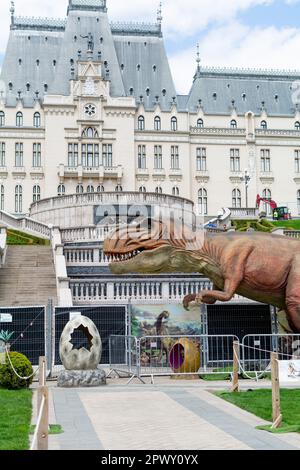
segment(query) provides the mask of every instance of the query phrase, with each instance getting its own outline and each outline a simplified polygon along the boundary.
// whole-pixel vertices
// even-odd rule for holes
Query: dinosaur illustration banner
[[[137,337],[146,336],[155,336],[176,335],[180,336],[185,335],[200,335],[202,332],[200,311],[199,306],[195,306],[186,311],[181,304],[169,304],[167,305],[136,305],[132,306],[132,335]]]

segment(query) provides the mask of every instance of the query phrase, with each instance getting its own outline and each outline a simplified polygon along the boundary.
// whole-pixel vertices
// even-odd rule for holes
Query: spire
[[[195,77],[194,75],[194,80],[196,80],[196,78],[200,78],[201,69],[200,65],[201,61],[200,54],[200,47],[199,43],[197,43],[197,47],[196,60],[197,67]]]
[[[162,3],[160,0],[159,6],[157,12],[157,22],[160,28],[161,31],[163,17],[162,16]]]
[[[14,1],[13,0],[12,2],[11,0],[10,14],[11,12],[11,25],[15,24],[14,23],[15,6]]]

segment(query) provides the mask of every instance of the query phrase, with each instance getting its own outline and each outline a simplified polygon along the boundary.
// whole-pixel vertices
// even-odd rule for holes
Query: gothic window
[[[0,200],[0,210],[4,210],[4,200],[5,192],[4,185],[1,185]]]
[[[17,185],[15,188],[15,213],[17,214],[21,214],[22,212],[23,194],[23,190],[21,185]]]
[[[5,125],[5,113],[2,111],[0,111],[0,127],[6,126]]]
[[[163,168],[162,157],[162,146],[158,145],[154,146],[154,169],[161,169]]]
[[[264,195],[262,197],[265,199],[271,200],[272,198],[272,194],[270,189],[264,189],[262,194]],[[272,209],[270,205],[266,203],[263,204],[263,209],[266,214],[270,216],[272,215]]]
[[[296,173],[300,173],[300,150],[295,150],[295,171]]]
[[[41,189],[39,185],[35,185],[33,188],[33,203],[40,201],[41,197]]]
[[[15,145],[15,167],[23,167],[23,143],[19,142],[16,142]]]
[[[41,167],[41,143],[34,143],[33,146],[33,167]]]
[[[77,167],[78,165],[78,144],[76,143],[69,143],[68,146],[68,166],[71,167]]]
[[[92,104],[87,104],[84,109],[85,109],[85,114],[89,117],[91,117],[95,115],[96,113],[96,106]]]
[[[97,193],[100,193],[105,192],[105,189],[103,185],[101,185],[97,187]]]
[[[119,185],[115,188],[115,192],[123,192],[123,187],[120,185]]]
[[[238,189],[234,189],[232,193],[232,207],[235,208],[241,208],[241,201],[242,203],[241,196],[241,191]]]
[[[180,192],[178,187],[173,187],[172,190],[172,195],[175,196],[179,196]]]
[[[144,193],[146,193],[146,188],[143,186],[139,188],[139,192]]]
[[[232,173],[236,173],[240,172],[240,153],[239,149],[230,149],[230,170]]]
[[[18,127],[22,127],[23,125],[23,116],[22,112],[18,112],[16,115],[16,126]]]
[[[232,129],[237,129],[237,121],[235,120],[231,120],[230,127]]]
[[[198,171],[207,171],[207,161],[206,152],[206,148],[197,148],[196,165],[197,172]]]
[[[144,116],[139,116],[138,121],[138,130],[141,131],[145,130],[145,120]]]
[[[173,131],[177,131],[178,127],[178,123],[177,118],[173,116],[171,119],[171,130]]]
[[[94,190],[94,186],[90,185],[88,185],[87,189],[87,193],[94,193],[95,191]]]
[[[300,122],[298,121],[296,122],[295,123],[295,130],[300,130]]]
[[[65,186],[62,184],[61,183],[58,187],[58,196],[61,197],[65,195]]]
[[[270,150],[266,149],[262,149],[261,152],[261,172],[266,173],[272,172],[271,171],[271,163]]]
[[[85,167],[99,167],[99,144],[82,144],[81,148],[81,152],[82,166]]]
[[[5,142],[0,142],[0,167],[4,167],[6,162],[6,146]]]
[[[204,123],[203,119],[199,118],[197,121],[197,128],[199,128],[199,129],[204,127]]]
[[[177,146],[171,146],[171,169],[178,170],[180,169],[179,160],[179,147]]]
[[[264,120],[262,120],[260,125],[261,129],[262,129],[266,130],[267,128],[267,122]]]
[[[147,168],[146,159],[146,146],[144,145],[139,145],[138,148],[138,169],[145,169]]]
[[[84,138],[91,139],[89,138],[94,139],[99,138],[99,135],[97,129],[92,127],[87,127],[89,128],[85,128],[82,133],[82,137]]]
[[[162,188],[159,186],[157,188],[156,186],[155,193],[158,194],[162,194],[163,192]]]
[[[41,116],[39,112],[35,112],[37,113],[34,113],[34,117],[33,122],[34,127],[39,128],[41,125]]]
[[[298,211],[298,215],[300,215],[300,190],[298,190],[297,193],[297,203]]]
[[[161,130],[161,118],[158,116],[156,116],[154,120],[154,130],[159,131]]]
[[[80,194],[84,193],[84,189],[83,185],[79,184],[80,185],[77,185],[76,189],[76,193],[79,194]]]
[[[198,209],[199,215],[207,215],[208,213],[208,199],[207,190],[203,188],[201,188],[198,192]]]
[[[102,147],[102,162],[103,166],[107,168],[111,168],[113,165],[113,153],[112,144],[103,144]]]

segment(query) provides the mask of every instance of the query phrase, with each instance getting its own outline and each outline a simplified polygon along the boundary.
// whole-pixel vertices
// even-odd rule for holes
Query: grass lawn
[[[216,395],[237,406],[267,421],[272,421],[272,394],[271,390],[248,390],[250,391],[235,393],[221,392],[217,392]],[[283,417],[283,423],[277,432],[300,432],[300,389],[282,389],[280,394],[281,396],[281,410]],[[267,427],[262,427],[263,429],[267,429]]]
[[[32,394],[31,390],[25,390],[11,391],[0,389],[0,450],[27,450],[29,447],[29,438],[32,409]]]
[[[291,229],[296,230],[300,230],[300,220],[296,219],[298,220],[288,220],[276,221],[272,221],[272,224],[277,227],[282,227]]]

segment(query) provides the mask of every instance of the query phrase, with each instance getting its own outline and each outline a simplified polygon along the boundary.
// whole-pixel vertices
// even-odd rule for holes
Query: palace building
[[[201,66],[198,51],[195,77],[186,77],[192,84],[188,95],[177,95],[167,56],[162,31],[162,14],[159,8],[156,23],[113,23],[109,21],[106,0],[69,0],[66,19],[53,19],[16,16],[12,2],[10,34],[1,72],[0,103],[0,209],[19,216],[29,213],[30,205],[46,198],[83,193],[136,191],[172,195],[193,201],[197,215],[215,216],[222,207],[237,208],[254,208],[257,194],[274,199],[279,205],[287,205],[295,216],[300,214],[300,112],[297,101],[297,83],[300,79],[300,72],[206,68]]]

